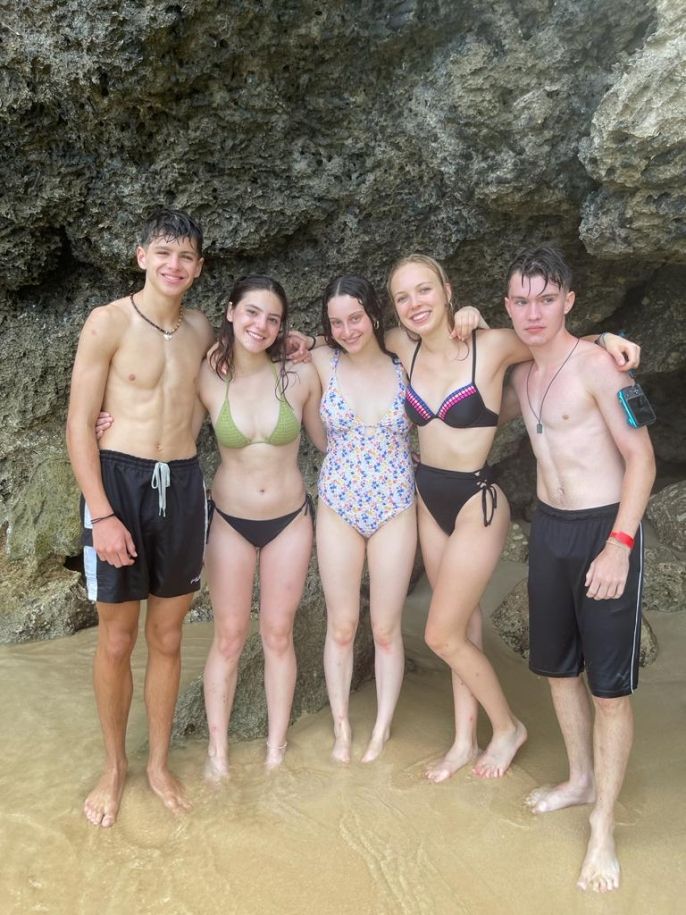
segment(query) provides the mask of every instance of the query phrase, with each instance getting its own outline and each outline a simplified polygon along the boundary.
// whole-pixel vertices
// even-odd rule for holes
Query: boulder
[[[650,499],[646,513],[648,518],[655,528],[661,542],[665,545],[681,552],[686,552],[686,481],[680,481],[664,488]]]

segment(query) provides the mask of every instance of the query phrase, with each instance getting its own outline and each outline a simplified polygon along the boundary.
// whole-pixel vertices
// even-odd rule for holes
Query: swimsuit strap
[[[420,339],[417,344],[415,348],[411,362],[410,370],[409,374],[408,379],[411,383],[412,375],[418,353],[422,343],[422,340]]]
[[[472,374],[471,383],[475,386],[476,357],[476,331],[473,331],[471,335],[473,351],[472,366]]]
[[[301,424],[294,412],[283,391],[279,393],[278,386],[280,378],[274,363],[271,363],[276,385],[277,385],[276,395],[279,402],[279,412],[276,425],[271,433],[265,441],[266,443],[276,446],[288,444],[296,439],[300,434]]]

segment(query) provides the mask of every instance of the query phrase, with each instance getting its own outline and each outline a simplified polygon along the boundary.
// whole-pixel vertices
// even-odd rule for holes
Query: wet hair
[[[545,284],[552,283],[556,285],[564,292],[570,292],[572,281],[572,270],[559,249],[552,246],[541,245],[520,250],[509,264],[507,271],[505,285],[505,295],[509,296],[509,283],[514,274],[519,273],[522,277],[530,280],[534,277],[544,278]]]
[[[176,241],[187,239],[193,244],[199,257],[202,257],[203,239],[203,233],[201,227],[192,217],[182,210],[163,207],[157,207],[149,213],[142,227],[139,244],[144,247],[148,245],[156,238],[161,238],[167,241]]]
[[[280,363],[279,378],[279,390],[282,395],[287,383],[285,342],[287,330],[289,307],[286,294],[280,283],[269,276],[261,275],[248,275],[236,279],[229,295],[229,304],[236,308],[245,296],[255,290],[267,291],[275,295],[281,303],[282,307],[281,325],[276,340],[266,351],[272,362]],[[210,356],[210,364],[220,378],[232,377],[234,357],[234,328],[225,311],[218,337],[217,346]]]
[[[324,291],[322,299],[322,325],[326,342],[331,348],[338,350],[343,349],[333,336],[330,319],[328,313],[328,305],[332,298],[341,295],[347,295],[357,300],[361,305],[371,322],[374,335],[382,352],[392,358],[397,358],[395,354],[389,351],[386,347],[384,337],[384,317],[382,305],[372,284],[364,277],[356,275],[341,275],[330,280]]]
[[[387,294],[391,302],[394,303],[391,286],[393,277],[398,270],[407,265],[415,263],[428,267],[437,277],[442,286],[450,285],[450,281],[446,272],[442,265],[436,260],[430,256],[419,253],[411,253],[395,262],[389,272],[386,285]],[[451,330],[454,328],[454,311],[455,307],[452,298],[446,302],[446,308],[448,319],[448,323]],[[416,335],[408,331],[408,334],[414,339],[418,339]]]

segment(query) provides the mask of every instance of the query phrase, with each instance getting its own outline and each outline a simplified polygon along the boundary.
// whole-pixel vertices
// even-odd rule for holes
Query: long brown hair
[[[285,388],[286,370],[285,365],[286,361],[285,340],[288,330],[288,320],[289,306],[285,291],[279,282],[268,276],[262,275],[250,275],[240,277],[235,281],[229,296],[229,304],[235,308],[248,293],[254,290],[263,290],[274,294],[280,301],[283,309],[280,328],[276,340],[266,351],[272,362],[281,364],[279,370],[281,394]],[[210,365],[222,380],[233,376],[234,362],[234,343],[235,337],[233,325],[225,312],[216,347],[210,355]]]

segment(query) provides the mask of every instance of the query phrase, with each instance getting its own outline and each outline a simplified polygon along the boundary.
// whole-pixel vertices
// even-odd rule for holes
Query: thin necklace
[[[166,341],[169,341],[182,325],[184,308],[180,306],[178,316],[175,324],[172,329],[168,330],[160,326],[147,317],[141,311],[135,302],[133,295],[131,293],[130,299],[133,306],[138,315],[146,322],[160,332]]]
[[[531,372],[534,366],[533,361],[530,366],[526,380],[526,392],[528,404],[531,411],[537,421],[536,431],[539,435],[543,432],[542,415],[543,404],[548,393],[553,383],[573,354],[581,339],[577,338],[572,348],[562,363],[553,376],[546,388],[541,400],[538,415],[534,409],[529,394],[529,380]]]

